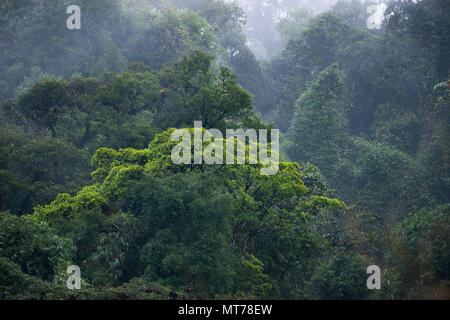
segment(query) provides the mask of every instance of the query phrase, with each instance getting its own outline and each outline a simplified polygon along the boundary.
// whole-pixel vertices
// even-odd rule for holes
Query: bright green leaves
[[[113,167],[108,175],[105,180],[103,184],[104,191],[112,195],[119,195],[123,192],[127,184],[131,181],[138,180],[143,177],[144,171],[144,167],[137,165],[125,165]]]
[[[61,194],[49,205],[35,207],[35,213],[31,217],[37,220],[44,221],[51,226],[55,228],[62,233],[69,234],[72,236],[75,234],[75,238],[80,237],[74,231],[74,234],[70,234],[78,225],[81,221],[88,220],[92,214],[97,215],[97,218],[109,213],[108,210],[109,209],[108,204],[105,198],[100,192],[98,185],[93,185],[84,188],[73,197],[67,194]]]
[[[241,263],[238,268],[238,273],[235,284],[238,297],[245,299],[254,298],[261,299],[271,297],[270,292],[274,286],[269,282],[270,280],[268,275],[264,274],[264,264],[258,259],[252,255],[248,255],[242,258]]]
[[[314,208],[317,209],[328,209],[332,211],[337,211],[343,209],[348,209],[344,202],[340,200],[336,199],[331,199],[321,196],[313,196],[310,202],[308,203],[303,203],[304,207],[304,209],[310,209],[310,210]]]
[[[54,201],[49,205],[41,206],[37,206],[33,215],[34,218],[48,223],[53,226],[57,225],[59,223],[65,223],[89,210],[101,208],[107,204],[106,200],[101,193],[98,185],[86,186],[73,197],[67,194],[60,194],[55,201]]]
[[[118,151],[112,149],[106,148],[101,148],[96,151],[91,160],[91,166],[96,170],[91,174],[95,181],[102,181],[109,175],[111,170],[115,167],[126,165],[133,165],[144,166],[149,160],[151,156],[151,150],[147,149],[142,150],[138,150],[130,148],[125,149],[121,149]]]

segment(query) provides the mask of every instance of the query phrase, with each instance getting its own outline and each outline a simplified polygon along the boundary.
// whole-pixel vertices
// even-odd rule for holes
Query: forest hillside
[[[446,0],[326,1],[269,1],[181,0],[75,0],[81,17],[66,9],[75,3],[65,0],[1,0],[0,5],[0,299],[338,299],[450,299],[450,2]],[[81,290],[67,290],[67,267],[75,265],[81,270]],[[381,269],[381,290],[367,289],[367,268],[374,265]],[[260,134],[254,144],[227,135],[230,131]],[[226,146],[237,146],[246,161],[239,162],[239,151],[219,164]],[[173,154],[181,141],[173,137],[183,135],[183,163],[174,163]],[[262,174],[267,167],[263,151],[277,160],[274,174]],[[196,161],[198,151],[209,151],[216,164]],[[273,133],[264,141],[263,133]],[[260,153],[253,160],[252,151]]]

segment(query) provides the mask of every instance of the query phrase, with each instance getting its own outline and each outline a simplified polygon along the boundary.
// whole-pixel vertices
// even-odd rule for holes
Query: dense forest
[[[440,299],[450,298],[450,0],[302,1],[152,0],[1,0],[0,5],[0,299]],[[276,175],[260,175],[261,163],[228,165],[174,164],[169,156],[176,143],[170,136],[178,128],[192,129],[195,121],[202,121],[204,129],[280,129],[281,161]],[[67,7],[75,3],[81,10],[81,29],[70,30],[66,25]],[[81,270],[81,290],[68,290],[66,268],[76,264]],[[381,290],[367,290],[368,265],[381,268]],[[368,28],[373,5],[382,9],[378,28]]]

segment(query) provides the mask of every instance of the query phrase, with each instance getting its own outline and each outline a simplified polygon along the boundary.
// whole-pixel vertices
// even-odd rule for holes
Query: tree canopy
[[[0,299],[449,299],[450,151],[449,0],[332,1],[284,1],[166,0],[79,0],[81,29],[66,28],[68,0],[4,0],[0,2]],[[230,162],[195,162],[197,150],[219,159],[230,145],[244,150],[243,164],[234,153]],[[81,267],[81,291],[66,288],[68,265]],[[369,290],[366,285],[368,265],[381,269],[381,290]],[[266,151],[279,169],[272,175],[261,174],[269,166],[260,155]],[[250,133],[277,130],[276,136],[253,141]],[[178,150],[187,161],[176,164],[171,155]],[[369,29],[376,12],[379,28]],[[182,137],[189,147],[178,149]]]

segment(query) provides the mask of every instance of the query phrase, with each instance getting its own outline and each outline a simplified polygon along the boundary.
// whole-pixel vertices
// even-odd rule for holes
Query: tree
[[[123,57],[114,40],[113,34],[119,31],[116,21],[120,15],[119,1],[96,0],[92,1],[81,0],[76,4],[83,8],[83,21],[81,30],[77,31],[68,30],[64,21],[64,14],[71,3],[67,1],[7,1],[1,2],[0,9],[2,15],[0,22],[1,29],[0,48],[2,54],[0,58],[0,72],[2,80],[0,101],[14,96],[15,88],[22,84],[25,77],[32,75],[32,69],[38,68],[48,75],[68,77],[75,73],[82,73],[88,75],[99,75],[107,71],[122,71],[126,64]]]
[[[428,194],[426,189],[418,182],[419,174],[414,159],[405,153],[381,143],[373,143],[360,139],[354,139],[354,157],[356,161],[355,165],[358,169],[356,183],[353,190],[354,200],[358,202],[361,206],[377,213],[382,208],[384,217],[390,223],[399,221],[407,211],[416,205],[422,205],[426,202]]]
[[[236,76],[225,67],[221,67],[217,73],[213,73],[211,69],[212,58],[198,51],[190,56],[185,57],[169,69],[163,69],[160,75],[160,80],[167,93],[161,105],[161,110],[156,117],[156,121],[162,128],[192,126],[195,121],[202,121],[204,128],[214,128],[223,129],[226,125],[234,127],[252,116],[252,106],[250,96],[236,84]]]
[[[183,57],[197,51],[201,51],[208,55],[216,57],[223,63],[226,61],[221,57],[223,50],[220,46],[217,38],[207,20],[203,17],[190,10],[165,10],[156,14],[149,9],[145,11],[139,8],[132,14],[137,16],[131,23],[130,30],[128,30],[133,36],[125,40],[127,45],[124,49],[125,54],[130,62],[142,62],[149,66],[151,70],[157,70],[161,69],[163,65],[171,66]],[[134,19],[130,15],[128,19]]]
[[[400,108],[387,104],[384,105],[379,105],[376,112],[372,130],[374,131],[374,139],[379,142],[387,144],[412,156],[416,154],[419,144],[420,139],[423,133],[422,124],[414,112],[407,112],[399,110]]]
[[[428,51],[429,58],[432,63],[433,68],[426,71],[428,73],[433,72],[432,77],[434,76],[437,81],[443,81],[448,80],[450,69],[448,58],[450,47],[450,41],[448,31],[450,24],[449,20],[450,5],[448,1],[442,0],[420,1],[407,0],[405,1],[393,1],[386,11],[386,15],[389,17],[387,26],[390,31],[397,34],[408,35],[410,39],[416,43],[420,43],[422,47]]]
[[[68,84],[66,81],[47,78],[43,78],[30,90],[20,97],[18,104],[20,110],[19,112],[35,122],[40,129],[45,130],[50,130],[51,135],[54,139],[56,136],[56,126],[70,111],[73,104],[68,93]]]
[[[392,291],[395,299],[403,297],[414,299],[448,299],[450,292],[449,281],[449,273],[448,266],[450,257],[447,249],[449,245],[449,232],[448,228],[450,221],[450,207],[448,205],[431,209],[426,209],[415,212],[411,212],[395,229],[392,248],[387,254],[391,267],[391,275]]]
[[[282,18],[277,24],[277,29],[280,34],[283,41],[287,44],[291,40],[295,40],[301,37],[301,35],[308,26],[311,21],[312,15],[307,9],[303,8],[299,8],[294,10],[287,13],[286,17]]]
[[[19,265],[22,272],[46,280],[52,280],[58,275],[65,271],[68,264],[73,257],[75,252],[74,248],[70,240],[59,236],[43,222],[36,220],[29,216],[24,216],[20,217],[4,212],[0,212],[0,257],[5,258]]]
[[[274,78],[275,82],[274,92],[277,104],[274,108],[275,116],[275,125],[284,131],[288,131],[290,121],[293,117],[295,111],[294,105],[300,94],[306,90],[307,84],[315,79],[319,73],[335,62],[344,62],[340,58],[340,53],[348,47],[365,39],[369,36],[368,33],[353,28],[343,22],[337,17],[331,14],[325,14],[315,17],[303,32],[296,38],[290,40],[285,48],[276,58],[271,61],[271,65],[269,71],[270,76]]]
[[[310,167],[304,174],[312,188],[308,190],[301,180],[303,172],[296,163],[281,163],[279,172],[274,176],[261,176],[259,165],[210,166],[206,165],[174,165],[170,159],[170,152],[175,144],[170,137],[174,129],[156,136],[147,150],[124,149],[117,151],[104,148],[98,150],[93,159],[95,185],[83,189],[75,196],[61,195],[50,205],[37,207],[33,216],[37,219],[44,221],[72,238],[86,257],[87,277],[98,284],[118,285],[136,276],[181,290],[188,287],[199,297],[211,297],[247,294],[261,294],[268,297],[276,295],[278,291],[287,297],[299,297],[299,292],[289,290],[290,283],[297,277],[296,284],[304,283],[307,276],[308,260],[319,252],[322,245],[319,235],[314,234],[314,217],[322,212],[332,215],[346,209],[345,204],[336,199],[326,198],[321,190],[319,179]],[[241,259],[253,255],[264,264],[264,272],[259,262],[251,262],[255,267],[255,281],[248,287],[238,278],[239,268],[251,267]],[[97,221],[90,230],[85,228],[87,221]],[[96,243],[97,249],[92,247],[87,243]],[[107,219],[99,219],[104,214]]]
[[[88,155],[84,152],[79,150],[69,143],[49,137],[40,137],[33,139],[13,127],[5,125],[0,128],[0,206],[2,210],[8,210],[13,213],[18,214],[31,213],[35,205],[49,203],[61,192],[74,192],[89,181]]]
[[[296,105],[296,110],[289,133],[289,142],[287,148],[287,153],[290,158],[295,160],[302,164],[310,162],[317,166],[323,173],[328,180],[335,182],[338,178],[336,175],[337,169],[340,164],[344,148],[348,139],[347,124],[345,116],[345,112],[347,100],[345,82],[343,73],[339,71],[337,65],[333,64],[318,75],[317,80],[311,83],[310,88],[304,93],[300,97]]]

